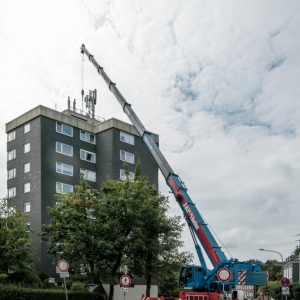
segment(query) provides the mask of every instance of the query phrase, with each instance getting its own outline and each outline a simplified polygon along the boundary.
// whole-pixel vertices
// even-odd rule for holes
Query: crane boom
[[[191,286],[194,288],[203,287],[207,290],[214,290],[211,286],[215,286],[216,278],[215,274],[217,270],[223,267],[227,267],[234,271],[235,281],[238,281],[238,269],[243,268],[249,271],[261,271],[257,267],[259,264],[244,262],[241,263],[236,260],[228,260],[213,236],[206,223],[188,194],[187,189],[180,178],[172,169],[153,139],[150,132],[146,130],[144,126],[133,110],[131,106],[125,99],[116,86],[108,76],[103,69],[89,52],[86,48],[84,44],[81,45],[81,54],[86,54],[89,59],[107,84],[109,89],[117,99],[122,107],[125,113],[129,118],[143,140],[166,180],[167,184],[170,188],[183,213],[192,234],[198,256],[201,264],[201,268],[194,267],[193,272],[197,272],[201,269],[202,275],[202,279],[194,279],[193,283],[184,286]],[[209,259],[214,268],[209,273],[202,252],[196,240],[199,240]],[[254,275],[253,279],[250,284],[263,285],[265,274],[259,274],[264,272],[259,272],[258,276]],[[196,273],[193,278],[201,278]],[[185,281],[187,281],[187,275],[180,275],[185,277]],[[186,269],[185,271],[190,271]]]

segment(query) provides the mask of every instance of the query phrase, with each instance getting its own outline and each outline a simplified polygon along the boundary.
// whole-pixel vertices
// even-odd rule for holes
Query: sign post
[[[280,283],[282,287],[282,295],[285,295],[286,296],[286,300],[287,300],[287,295],[291,294],[289,292],[290,279],[285,277],[283,277],[280,281]]]
[[[124,300],[125,300],[126,294],[128,291],[128,287],[129,287],[131,283],[131,279],[129,275],[125,274],[120,277],[120,284],[122,287],[121,289],[124,293]]]
[[[229,269],[225,268],[220,268],[222,269],[219,269],[217,273],[217,277],[223,284],[223,293],[224,291],[224,282],[226,282],[230,279],[231,275],[231,273]]]
[[[66,282],[65,278],[70,276],[68,271],[69,267],[69,263],[66,260],[62,259],[58,261],[57,265],[60,275],[60,277],[64,279],[64,283],[66,296],[66,300],[68,300],[68,296]]]

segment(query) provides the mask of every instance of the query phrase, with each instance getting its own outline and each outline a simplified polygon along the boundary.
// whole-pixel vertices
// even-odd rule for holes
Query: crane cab
[[[200,266],[185,266],[180,269],[180,273],[178,285],[179,288],[184,289],[200,290],[205,284],[205,280],[204,278],[206,274],[206,271]]]

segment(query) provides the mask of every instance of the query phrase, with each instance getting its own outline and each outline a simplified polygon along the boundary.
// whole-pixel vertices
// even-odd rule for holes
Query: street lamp
[[[270,250],[264,249],[258,249],[261,251],[273,252],[279,254],[281,257],[282,263],[281,268],[282,274],[282,278],[284,277],[283,270],[283,257],[281,253],[277,251]],[[281,291],[281,300],[283,299],[283,295]]]

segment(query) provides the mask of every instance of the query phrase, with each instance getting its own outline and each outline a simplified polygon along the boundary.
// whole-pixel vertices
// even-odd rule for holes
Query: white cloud
[[[83,42],[117,86],[148,129],[160,135],[160,147],[171,166],[184,180],[191,196],[198,208],[232,254],[242,260],[253,258],[268,259],[267,253],[258,252],[258,248],[274,248],[286,257],[296,248],[295,235],[300,233],[298,213],[299,209],[300,150],[299,135],[300,124],[299,89],[300,68],[299,1],[270,1],[192,1],[140,1],[136,0],[116,1],[23,1],[1,2],[0,13],[0,62],[1,126],[39,104],[60,110],[67,108],[67,97],[76,98],[78,107],[82,106],[80,93],[82,86],[82,60],[79,48]],[[85,57],[84,66],[84,91],[97,88],[99,97],[96,114],[106,118],[114,117],[129,121],[90,62]],[[4,197],[6,189],[6,136],[2,131],[1,189]],[[170,200],[172,213],[182,213],[171,195]],[[186,249],[193,249],[189,233],[185,231]],[[167,194],[169,190],[161,177],[160,189]]]

